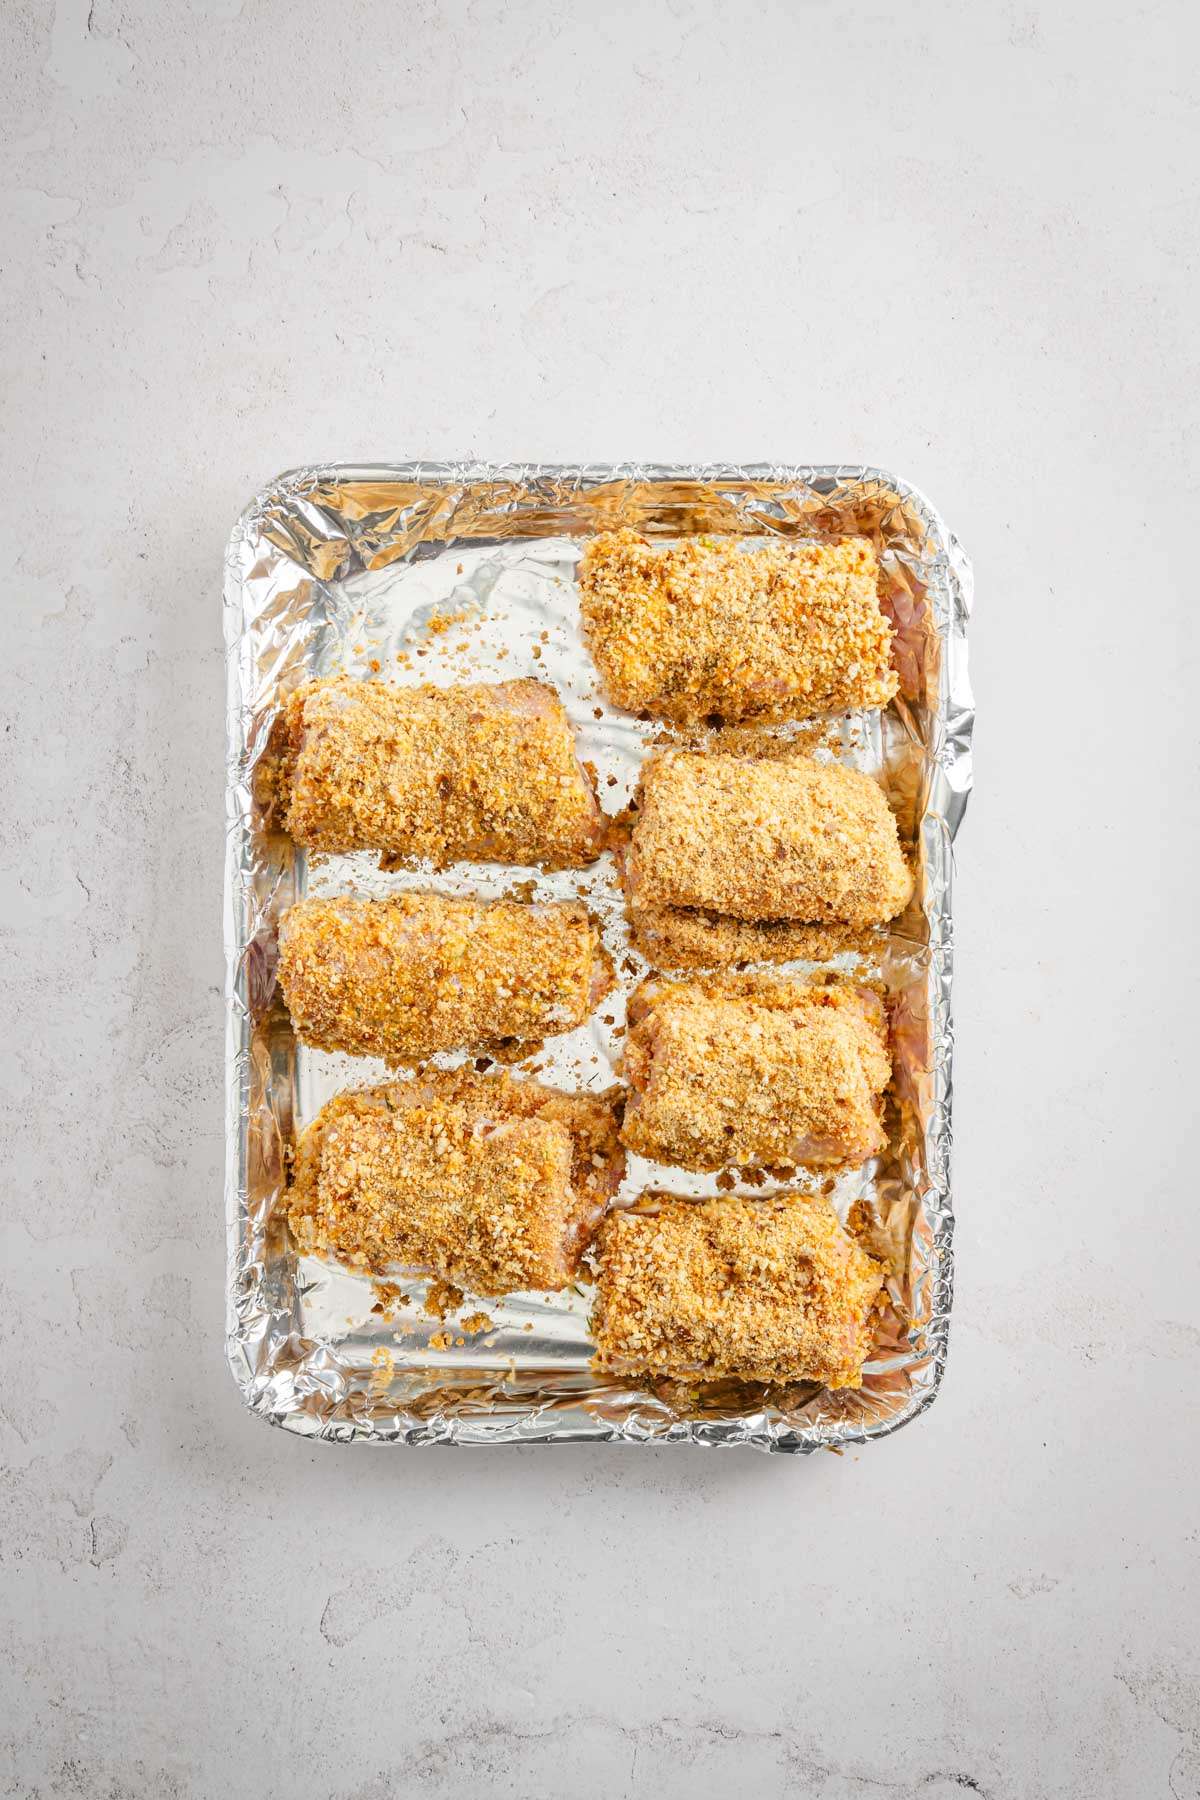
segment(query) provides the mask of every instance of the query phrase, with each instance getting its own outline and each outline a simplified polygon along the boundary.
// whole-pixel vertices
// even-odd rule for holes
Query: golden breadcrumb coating
[[[912,891],[912,877],[901,852],[897,825],[878,784],[860,771],[802,756],[766,759],[666,750],[651,757],[642,770],[637,813],[625,861],[627,893],[633,908],[676,907],[709,911],[748,921],[838,922],[858,927],[888,921],[905,908]]]
[[[878,602],[878,565],[870,541],[856,536],[833,542],[791,541],[751,547],[736,537],[695,536],[673,545],[653,544],[629,529],[597,534],[585,546],[579,569],[582,627],[607,697],[618,706],[687,724],[715,714],[725,719],[803,717],[817,713],[886,705],[899,680],[890,665],[893,631]]]
[[[374,848],[406,860],[429,858],[436,867],[461,859],[575,868],[595,860],[605,845],[605,821],[577,754],[568,718],[555,690],[533,680],[449,687],[405,687],[341,677],[331,681],[306,683],[286,703],[286,739],[279,774],[286,805],[285,826],[299,844],[330,853]]]
[[[885,1270],[848,1235],[827,1199],[796,1194],[763,1200],[735,1198],[695,1202],[661,1196],[645,1197],[657,1210],[616,1210],[606,1217],[597,1239],[598,1277],[590,1324],[600,1366],[621,1374],[656,1374],[676,1378],[734,1378],[772,1383],[821,1382],[832,1388],[858,1388],[871,1347],[875,1310]]]
[[[657,969],[690,970],[715,969],[752,962],[824,961],[850,947],[858,948],[864,929],[841,923],[812,924],[787,920],[743,921],[727,915],[679,907],[628,908],[632,937],[645,958]]]
[[[738,1165],[832,1166],[861,1163],[885,1146],[880,1101],[892,1073],[882,1003],[870,989],[761,975],[725,975],[692,982],[647,981],[630,998],[623,1071],[630,1090],[621,1135],[625,1147],[659,1162],[693,1170],[715,1170]]]
[[[298,1037],[322,1050],[381,1056],[396,1062],[415,1063],[442,1051],[495,1048],[508,1040],[535,1041],[579,1026],[611,985],[611,968],[585,906],[579,902],[536,904],[450,897],[414,891],[383,900],[346,896],[305,899],[287,910],[280,925],[278,979]]]
[[[617,1089],[602,1095],[570,1094],[535,1083],[462,1069],[335,1095],[298,1139],[288,1206],[289,1223],[300,1253],[326,1255],[378,1275],[398,1266],[430,1273],[484,1296],[527,1289],[561,1289],[576,1279],[580,1256],[622,1174],[623,1160],[617,1137]]]

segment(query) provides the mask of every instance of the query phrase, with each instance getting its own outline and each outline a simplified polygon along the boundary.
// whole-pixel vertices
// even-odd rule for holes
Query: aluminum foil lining
[[[254,499],[234,529],[226,557],[225,624],[228,655],[227,888],[228,1355],[246,1405],[272,1423],[309,1437],[414,1444],[597,1440],[751,1446],[776,1452],[833,1448],[892,1433],[933,1401],[945,1364],[952,1289],[951,1100],[952,841],[970,792],[972,708],[964,639],[971,594],[970,565],[935,511],[914,488],[879,470],[849,467],[411,464],[297,469]],[[756,537],[866,533],[876,544],[896,629],[901,691],[887,711],[821,722],[817,750],[881,775],[919,868],[917,899],[878,948],[892,1012],[896,1107],[892,1146],[886,1155],[835,1184],[838,1209],[865,1202],[871,1248],[888,1262],[890,1304],[860,1390],[617,1382],[592,1372],[586,1285],[563,1294],[470,1298],[443,1320],[426,1311],[424,1283],[397,1278],[404,1304],[348,1269],[296,1256],[282,1218],[286,1145],[335,1090],[384,1078],[384,1065],[297,1045],[274,986],[275,925],[282,910],[306,892],[389,893],[408,885],[499,895],[524,879],[537,899],[581,894],[601,919],[606,942],[630,977],[584,1028],[551,1041],[534,1060],[541,1080],[596,1089],[613,1081],[626,995],[645,966],[631,951],[611,857],[589,870],[551,875],[491,866],[382,874],[371,855],[310,859],[264,825],[254,803],[255,771],[282,698],[301,681],[342,671],[404,682],[541,677],[559,689],[610,814],[627,804],[653,727],[606,707],[579,633],[575,569],[584,537],[621,524],[667,539],[707,530]],[[716,1192],[715,1182],[632,1159],[620,1201],[650,1186],[693,1195]]]

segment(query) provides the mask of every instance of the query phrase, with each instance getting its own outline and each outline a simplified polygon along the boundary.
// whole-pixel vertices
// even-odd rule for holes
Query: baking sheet
[[[597,1439],[738,1444],[791,1452],[860,1441],[895,1430],[932,1401],[944,1368],[952,1282],[950,1151],[951,842],[969,793],[972,711],[965,664],[970,571],[960,549],[922,495],[889,475],[868,469],[424,465],[294,470],[257,497],[234,528],[226,560],[226,635],[229,661],[227,846],[229,1361],[247,1404],[271,1422],[312,1437],[420,1444]],[[303,893],[392,893],[408,887],[587,899],[623,974],[622,989],[580,1030],[555,1039],[521,1068],[564,1087],[608,1087],[620,1049],[625,995],[647,967],[629,947],[612,856],[588,870],[554,873],[483,866],[382,873],[372,854],[311,859],[265,825],[255,801],[255,774],[282,698],[302,680],[343,672],[411,683],[539,677],[559,689],[609,814],[628,804],[646,746],[664,731],[606,707],[579,635],[575,565],[585,536],[621,523],[666,539],[705,529],[761,538],[864,532],[876,542],[896,629],[901,692],[889,708],[798,728],[808,746],[880,775],[917,856],[918,896],[880,944],[878,966],[890,993],[896,1073],[891,1149],[881,1160],[837,1179],[832,1197],[842,1213],[857,1199],[870,1209],[872,1248],[889,1262],[892,1300],[861,1390],[618,1383],[591,1373],[587,1289],[464,1302],[444,1320],[424,1310],[425,1284],[398,1280],[405,1305],[361,1275],[293,1253],[281,1218],[286,1146],[336,1090],[384,1078],[384,1064],[297,1046],[274,986],[274,931],[279,914]],[[687,1194],[716,1193],[716,1181],[631,1159],[621,1202],[650,1186]],[[464,1318],[481,1312],[489,1328],[466,1330]]]

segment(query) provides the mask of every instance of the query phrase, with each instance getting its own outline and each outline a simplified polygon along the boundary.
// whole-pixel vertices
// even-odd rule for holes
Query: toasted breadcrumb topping
[[[842,1227],[825,1198],[786,1195],[764,1200],[730,1198],[699,1203],[659,1196],[656,1211],[615,1211],[606,1218],[597,1240],[598,1277],[591,1326],[600,1366],[624,1374],[657,1374],[680,1378],[735,1378],[773,1383],[815,1381],[836,1388],[860,1387],[885,1270]]]
[[[413,891],[382,900],[348,896],[305,899],[287,910],[280,925],[278,977],[298,1037],[318,1048],[414,1063],[446,1050],[495,1048],[504,1040],[535,1040],[580,1026],[612,983],[611,969],[585,905],[579,902],[532,904],[508,900],[486,901]]]
[[[856,536],[833,542],[796,541],[749,547],[735,537],[695,536],[673,545],[654,544],[628,529],[597,534],[585,546],[578,573],[583,631],[608,699],[622,707],[687,724],[715,714],[727,719],[792,717],[887,704],[899,681],[890,666],[893,631],[878,602],[878,564],[870,541]]]
[[[883,1007],[876,993],[844,983],[823,984],[758,975],[725,975],[692,982],[648,981],[631,996],[623,1063],[630,1091],[621,1134],[625,1147],[659,1162],[693,1170],[714,1170],[743,1165],[782,1167],[859,1164],[885,1146],[880,1103],[891,1074]]]
[[[901,852],[897,825],[879,785],[863,772],[801,756],[767,760],[669,750],[653,755],[642,770],[637,813],[625,861],[626,890],[634,908],[672,907],[705,910],[744,920],[869,925],[892,919],[909,902],[913,879]]]
[[[407,861],[426,858],[441,867],[459,858],[573,868],[593,861],[605,845],[605,821],[578,757],[569,722],[555,690],[533,680],[448,687],[402,687],[345,677],[305,684],[288,697],[285,741],[278,774],[286,806],[285,825],[298,844],[329,853],[375,848]]]
[[[419,1079],[340,1093],[330,1100],[299,1139],[287,1213],[300,1253],[325,1255],[380,1275],[395,1267],[425,1271],[484,1296],[524,1289],[560,1289],[576,1278],[580,1257],[608,1198],[620,1182],[623,1164],[617,1136],[616,1089],[603,1095],[569,1094],[532,1082],[462,1070],[428,1071]]]

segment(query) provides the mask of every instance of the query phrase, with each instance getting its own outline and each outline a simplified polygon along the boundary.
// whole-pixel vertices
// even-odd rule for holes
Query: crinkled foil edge
[[[224,621],[227,663],[226,868],[224,930],[226,957],[226,1086],[227,1354],[233,1376],[249,1409],[291,1433],[324,1441],[464,1445],[535,1442],[685,1443],[792,1453],[841,1448],[888,1436],[925,1412],[937,1395],[946,1364],[953,1287],[952,1106],[953,843],[971,789],[974,710],[967,669],[967,624],[973,599],[970,562],[934,507],[918,489],[881,469],[851,465],[463,464],[316,465],[287,472],[258,494],[235,524],[225,558]],[[929,1186],[921,1201],[929,1237],[930,1308],[908,1395],[892,1415],[865,1423],[839,1417],[796,1424],[770,1408],[734,1417],[681,1419],[668,1401],[651,1391],[552,1384],[520,1411],[455,1410],[453,1404],[384,1408],[348,1386],[331,1346],[317,1345],[297,1354],[295,1296],[268,1271],[267,1224],[248,1206],[248,1115],[251,1095],[250,898],[246,874],[251,825],[247,735],[252,667],[244,602],[246,560],[264,520],[289,507],[303,522],[308,496],[334,483],[431,483],[461,490],[480,483],[603,485],[610,482],[719,484],[724,481],[802,486],[824,495],[843,494],[859,484],[891,491],[916,513],[935,549],[931,587],[941,645],[937,743],[925,809],[919,827],[926,877],[933,1102],[925,1132]]]

